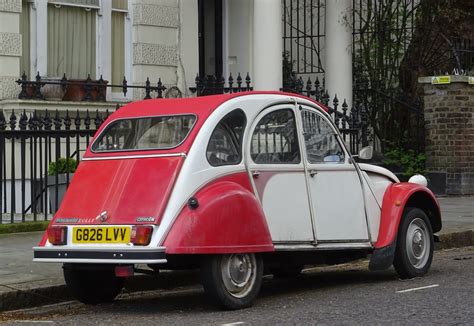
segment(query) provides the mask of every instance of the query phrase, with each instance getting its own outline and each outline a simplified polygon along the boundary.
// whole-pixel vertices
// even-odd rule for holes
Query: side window
[[[301,161],[296,128],[295,117],[293,111],[289,109],[283,109],[270,112],[259,121],[253,133],[251,143],[251,157],[254,162],[258,164],[297,164]]]
[[[209,163],[213,166],[218,166],[239,164],[242,159],[242,142],[243,134],[246,124],[246,117],[244,112],[240,109],[236,109],[224,117],[218,124],[211,135],[206,152],[206,156]]]
[[[341,147],[333,130],[327,121],[320,115],[314,112],[306,110],[302,110],[303,129],[306,149],[309,163],[343,163],[345,157],[343,149]]]

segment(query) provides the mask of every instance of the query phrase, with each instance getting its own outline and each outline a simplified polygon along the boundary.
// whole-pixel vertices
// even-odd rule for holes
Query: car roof
[[[250,91],[248,92],[241,92],[228,94],[204,96],[188,98],[168,99],[151,99],[138,101],[127,104],[111,115],[112,120],[124,118],[133,118],[149,116],[164,115],[171,115],[189,113],[199,114],[202,118],[206,118],[216,109],[222,104],[232,99],[245,96],[254,95],[281,95],[301,98],[312,102],[327,111],[325,106],[307,97],[298,94],[273,91]]]

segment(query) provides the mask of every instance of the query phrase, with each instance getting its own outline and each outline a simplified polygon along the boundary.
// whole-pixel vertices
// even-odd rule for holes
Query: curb
[[[73,299],[68,292],[65,285],[39,287],[26,290],[14,290],[0,294],[0,312],[11,310],[21,309],[63,302],[68,301]],[[123,294],[142,291],[159,290],[168,290],[199,283],[199,276],[196,270],[191,271],[184,271],[162,272],[157,275],[139,275],[127,280]],[[439,250],[453,248],[458,248],[470,246],[474,246],[474,230],[443,234],[439,235],[439,242],[435,243],[435,250]]]

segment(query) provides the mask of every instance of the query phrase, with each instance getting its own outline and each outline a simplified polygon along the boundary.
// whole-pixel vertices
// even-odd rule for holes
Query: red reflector
[[[115,276],[118,277],[130,277],[134,275],[134,269],[133,265],[127,265],[125,266],[116,266],[115,269]]]
[[[149,244],[151,239],[153,228],[152,226],[133,226],[131,233],[131,242],[135,245],[142,245],[144,246]]]
[[[47,228],[48,241],[52,244],[55,245],[65,245],[67,241],[67,227],[65,226],[52,226]]]

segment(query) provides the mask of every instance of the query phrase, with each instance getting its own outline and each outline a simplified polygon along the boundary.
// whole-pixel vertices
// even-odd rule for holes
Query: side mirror
[[[360,150],[358,155],[359,159],[365,160],[369,160],[372,158],[373,154],[373,147],[371,146],[366,146],[368,147],[364,147]]]

